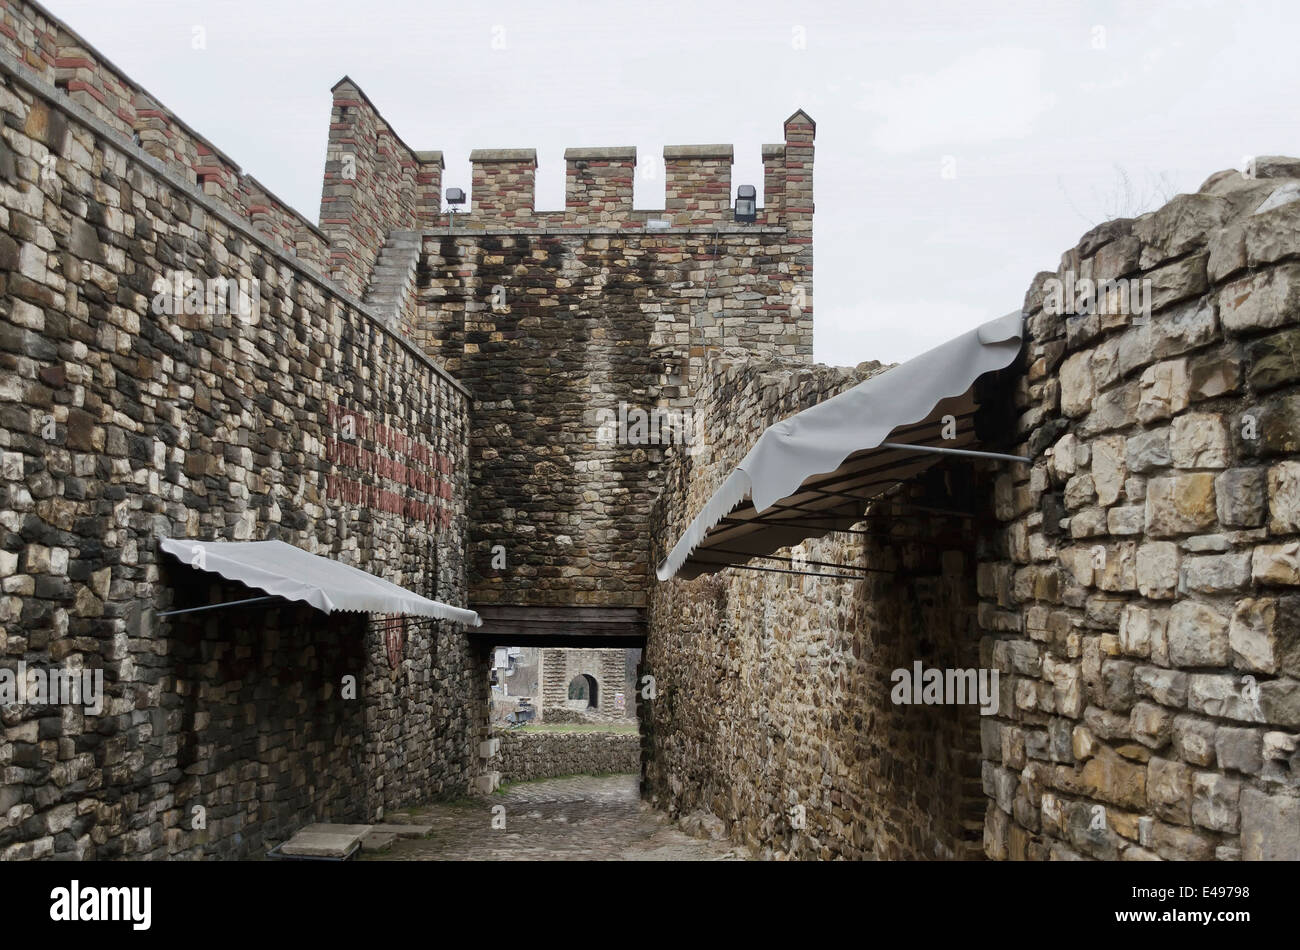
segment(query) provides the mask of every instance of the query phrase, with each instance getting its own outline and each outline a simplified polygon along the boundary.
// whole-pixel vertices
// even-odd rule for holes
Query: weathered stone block
[[[1257,729],[1222,726],[1215,731],[1215,751],[1218,764],[1220,769],[1230,769],[1249,774],[1256,774],[1262,769],[1262,731]]]
[[[1127,473],[1125,465],[1126,441],[1123,436],[1108,436],[1095,440],[1092,447],[1092,480],[1095,487],[1097,503],[1102,506],[1111,506],[1119,498]]]
[[[1221,417],[1210,413],[1188,413],[1175,419],[1171,427],[1170,453],[1174,466],[1181,468],[1224,468],[1229,464],[1231,455],[1228,431]]]
[[[1263,470],[1255,468],[1233,468],[1225,471],[1215,478],[1216,508],[1219,520],[1225,527],[1258,527],[1264,521],[1266,476]]]
[[[1300,531],[1300,461],[1284,461],[1270,468],[1268,472],[1269,517],[1269,529],[1277,533],[1282,534]]]
[[[1264,682],[1258,685],[1258,704],[1259,714],[1255,717],[1266,722],[1300,730],[1300,681],[1286,677]]]
[[[1242,856],[1244,860],[1300,861],[1300,797],[1293,791],[1281,791],[1271,794],[1248,787],[1242,789],[1240,795],[1240,813]]]
[[[1121,649],[1128,655],[1145,657],[1150,654],[1151,636],[1151,625],[1153,621],[1153,611],[1146,608],[1131,604],[1124,607],[1121,616],[1118,637]]]
[[[1220,291],[1218,300],[1220,317],[1226,330],[1237,331],[1259,328],[1279,327],[1289,323],[1300,322],[1300,266],[1293,264],[1262,271],[1229,284]]]
[[[1147,766],[1129,762],[1120,757],[1106,746],[1099,746],[1096,755],[1088,760],[1079,772],[1077,781],[1066,779],[1066,785],[1074,784],[1085,795],[1108,803],[1131,808],[1144,808],[1146,803]]]
[[[1228,618],[1211,605],[1185,600],[1174,604],[1170,609],[1167,631],[1170,663],[1177,667],[1221,666],[1226,664],[1228,655]]]
[[[1107,513],[1107,529],[1110,534],[1122,536],[1137,535],[1141,534],[1145,524],[1145,507],[1140,505],[1110,508]]]
[[[1190,387],[1187,374],[1187,362],[1184,358],[1155,364],[1147,368],[1140,377],[1137,419],[1145,424],[1174,415],[1187,407],[1190,399]]]
[[[1176,708],[1186,705],[1188,678],[1186,673],[1164,669],[1152,666],[1139,666],[1134,669],[1134,682],[1135,690],[1139,696],[1147,697],[1162,705]]]
[[[1192,716],[1180,715],[1175,717],[1173,728],[1173,746],[1179,758],[1194,765],[1213,766],[1215,759],[1215,734],[1217,727],[1213,722]]]
[[[1177,302],[1199,296],[1207,289],[1208,281],[1207,273],[1208,253],[1194,255],[1151,271],[1148,276],[1152,283],[1152,311],[1160,311]],[[1158,313],[1152,320],[1161,319]]]
[[[1156,537],[1164,537],[1204,530],[1214,523],[1216,514],[1215,505],[1214,475],[1209,473],[1193,473],[1171,477],[1154,478],[1149,481],[1146,502],[1146,518],[1149,534]]]
[[[1214,840],[1203,833],[1194,830],[1160,822],[1156,822],[1151,831],[1152,848],[1162,859],[1177,861],[1200,861],[1209,860],[1214,854]]]
[[[1191,823],[1191,807],[1190,795],[1192,770],[1182,763],[1153,756],[1148,765],[1146,785],[1148,800],[1156,814],[1163,819],[1186,825]]]
[[[1300,585],[1300,541],[1281,544],[1259,545],[1254,549],[1252,559],[1252,579],[1258,583],[1272,585]]]
[[[1065,489],[1064,498],[1067,509],[1076,509],[1092,505],[1097,498],[1092,475],[1076,475],[1067,482]]]
[[[1242,413],[1240,423],[1243,442],[1256,441],[1259,453],[1264,456],[1279,455],[1294,455],[1300,452],[1300,395],[1274,397],[1256,412]],[[1255,432],[1253,436],[1249,435],[1253,419]]]
[[[1244,589],[1250,583],[1251,567],[1251,554],[1247,552],[1187,558],[1183,564],[1183,586],[1185,590],[1207,593],[1227,593]]]
[[[1172,731],[1173,713],[1159,706],[1145,702],[1136,702],[1130,713],[1130,729],[1134,739],[1152,749],[1160,749],[1169,743]]]
[[[1190,396],[1193,402],[1213,399],[1239,390],[1241,378],[1241,362],[1236,353],[1221,351],[1197,355],[1191,358],[1188,371]]]
[[[1127,714],[1136,697],[1133,685],[1133,671],[1135,664],[1129,661],[1108,659],[1103,661],[1101,671],[1101,701],[1108,710]]]
[[[1237,603],[1229,627],[1229,641],[1234,666],[1243,669],[1269,673],[1275,672],[1278,666],[1276,659],[1278,603],[1274,598],[1246,598]]]
[[[1062,364],[1059,375],[1061,386],[1061,410],[1066,416],[1075,417],[1085,415],[1091,408],[1095,396],[1094,379],[1091,367],[1092,351],[1084,351],[1070,355]]]
[[[1140,396],[1139,386],[1135,383],[1127,383],[1114,387],[1098,395],[1092,403],[1091,411],[1080,425],[1078,430],[1081,435],[1090,436],[1100,433],[1129,427],[1139,404]]]
[[[1136,560],[1136,579],[1138,591],[1145,596],[1156,599],[1170,598],[1174,596],[1178,584],[1181,556],[1176,543],[1156,541],[1140,545],[1137,549]]]
[[[1207,243],[1207,236],[1220,228],[1230,216],[1232,207],[1225,198],[1207,194],[1184,194],[1176,197],[1153,213],[1139,218],[1133,226],[1133,236],[1142,243],[1140,265],[1144,270],[1203,246]]]
[[[1198,772],[1193,776],[1191,790],[1191,819],[1197,825],[1215,831],[1235,834],[1239,828],[1240,814],[1238,806],[1242,784],[1238,778],[1210,772]]]
[[[1164,427],[1148,431],[1140,432],[1126,440],[1125,455],[1127,468],[1133,472],[1144,473],[1170,465],[1171,459],[1169,445],[1170,427]]]
[[[1300,382],[1300,328],[1290,328],[1253,341],[1246,346],[1247,370],[1247,380],[1255,391],[1262,392],[1281,386]]]

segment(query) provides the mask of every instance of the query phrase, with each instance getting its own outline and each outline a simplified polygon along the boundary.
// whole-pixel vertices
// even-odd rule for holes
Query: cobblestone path
[[[492,796],[426,806],[388,815],[389,822],[417,821],[434,825],[427,838],[398,840],[387,851],[364,855],[363,860],[747,860],[748,852],[730,843],[692,837],[681,831],[663,814],[639,802],[636,775],[566,777],[516,784]],[[504,806],[505,829],[493,829],[493,806]]]

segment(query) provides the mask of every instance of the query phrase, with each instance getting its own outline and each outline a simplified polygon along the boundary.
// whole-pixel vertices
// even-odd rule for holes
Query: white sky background
[[[662,207],[662,146],[730,142],[737,148],[732,183],[762,185],[760,144],[782,141],[782,120],[801,107],[817,121],[815,180],[815,359],[832,364],[905,360],[981,322],[1017,309],[1036,271],[1053,269],[1086,229],[1110,217],[1155,209],[1172,193],[1195,191],[1206,177],[1253,154],[1300,155],[1300,55],[1295,51],[1300,3],[1128,2],[740,2],[477,2],[469,5],[403,0],[138,0],[45,0],[50,9],[158,99],[311,221],[318,218],[332,84],[350,74],[409,146],[445,152],[444,186],[468,187],[471,148],[533,147],[538,150],[538,209],[563,208],[563,149],[577,146],[638,145],[637,207]],[[205,30],[206,49],[194,49],[195,27]]]

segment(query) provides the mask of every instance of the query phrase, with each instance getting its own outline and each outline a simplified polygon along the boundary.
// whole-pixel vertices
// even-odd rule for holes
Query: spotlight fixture
[[[462,188],[451,187],[446,190],[446,199],[448,207],[449,230],[454,230],[454,225],[455,215],[459,207],[465,204],[466,198],[465,193]]]
[[[756,188],[752,185],[742,185],[738,187],[734,213],[735,220],[741,222],[756,222],[757,207],[756,202]]]

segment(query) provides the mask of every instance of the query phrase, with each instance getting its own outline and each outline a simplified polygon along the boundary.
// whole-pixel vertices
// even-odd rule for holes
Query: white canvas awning
[[[306,551],[281,541],[235,542],[162,539],[161,549],[188,565],[288,600],[304,602],[326,613],[346,611],[426,617],[452,621],[478,627],[482,621],[476,611],[452,606],[426,598],[359,569]]]
[[[983,374],[1010,366],[1021,349],[1023,315],[1018,310],[978,327],[767,428],[682,534],[655,573],[661,582],[678,575],[689,578],[744,562],[860,522],[869,499],[926,469],[947,454],[1016,457],[982,452],[974,430],[974,383]],[[943,419],[950,414],[957,422],[955,438],[944,438]]]

